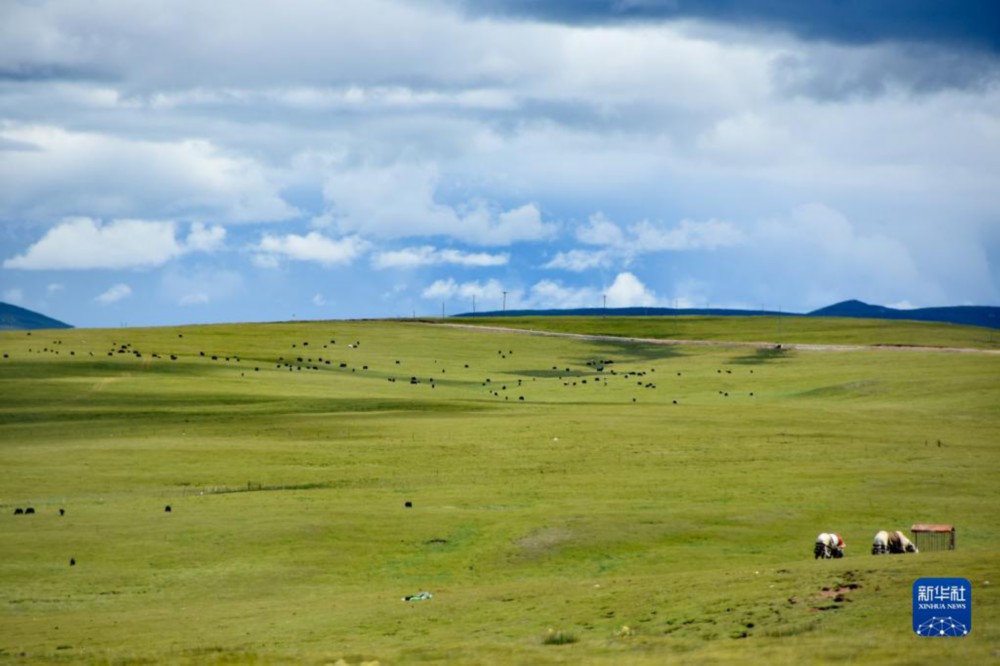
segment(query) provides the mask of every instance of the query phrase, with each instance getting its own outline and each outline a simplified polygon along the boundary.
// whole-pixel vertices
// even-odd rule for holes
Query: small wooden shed
[[[915,545],[922,551],[954,550],[956,542],[955,535],[955,526],[948,524],[915,524],[910,527]]]

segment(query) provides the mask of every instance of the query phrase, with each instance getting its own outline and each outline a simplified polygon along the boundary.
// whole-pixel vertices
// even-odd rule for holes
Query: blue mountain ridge
[[[877,305],[868,304],[858,300],[848,300],[807,313],[767,310],[754,310],[711,308],[673,308],[651,307],[556,309],[470,312],[452,315],[454,317],[574,316],[742,316],[827,317],[903,320],[947,323],[1000,329],[1000,306],[950,306],[908,309],[900,309]],[[0,330],[68,329],[74,326],[21,307],[0,302]]]
[[[920,321],[946,323],[994,328],[1000,328],[1000,306],[951,306],[909,309],[898,309],[885,306],[867,304],[858,300],[849,300],[806,313],[765,310],[753,310],[710,308],[673,308],[651,307],[554,309],[548,310],[513,310],[455,314],[454,317],[571,316],[775,316],[798,317],[832,317]]]
[[[28,330],[51,329],[64,329],[73,328],[73,326],[30,310],[17,306],[0,302],[0,330]]]

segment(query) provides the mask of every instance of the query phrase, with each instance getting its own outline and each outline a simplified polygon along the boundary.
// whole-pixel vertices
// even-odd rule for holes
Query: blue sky
[[[1000,303],[1000,17],[994,2],[701,0],[590,0],[551,2],[520,0],[300,0],[296,2],[15,0],[0,4],[0,298],[82,327],[453,314],[464,311],[512,308],[622,306],[743,307],[807,311],[849,298],[902,307]]]

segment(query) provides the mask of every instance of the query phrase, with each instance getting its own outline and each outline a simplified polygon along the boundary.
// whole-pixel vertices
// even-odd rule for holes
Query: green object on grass
[[[428,600],[432,598],[432,593],[425,591],[423,591],[413,595],[409,595],[403,598],[404,601],[417,601]]]

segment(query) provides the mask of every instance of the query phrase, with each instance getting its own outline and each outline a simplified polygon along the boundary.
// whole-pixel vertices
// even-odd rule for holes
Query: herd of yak
[[[881,530],[874,536],[871,555],[917,553],[920,551],[901,531],[891,531]],[[842,558],[844,554],[845,543],[840,535],[833,533],[822,533],[817,536],[814,548],[814,559],[821,559]]]
[[[871,551],[872,555],[891,554],[918,553],[917,547],[901,532],[897,530],[890,532],[883,529],[875,535]],[[841,536],[835,533],[821,533],[816,539],[813,553],[816,559],[829,559],[842,558],[844,554],[845,543]],[[282,357],[278,359],[277,368],[282,368],[302,370],[303,364],[308,369],[319,370],[319,365],[310,365],[314,359],[297,358],[298,366]],[[129,354],[141,358],[142,354],[129,343],[112,343],[112,350],[107,352],[108,356],[119,354]],[[604,366],[614,363],[613,360],[587,362],[588,367],[593,365],[598,372],[604,371]],[[23,509],[17,508],[14,514],[26,514],[35,513],[33,508]],[[622,375],[626,378],[632,376],[644,376],[646,372],[627,372]],[[331,361],[318,357],[317,362],[330,366]],[[348,345],[349,348],[354,349],[360,346],[360,341]],[[644,384],[645,388],[656,388],[652,382]],[[56,350],[46,348],[41,351],[47,352],[60,353]],[[170,359],[174,361],[178,360],[178,355],[171,354]],[[418,378],[412,377],[410,383],[419,383]],[[504,359],[508,356],[502,350],[498,352]],[[348,363],[340,363],[339,368],[347,368]],[[491,380],[486,379],[483,385],[487,387]],[[218,360],[218,355],[211,355],[212,360]],[[499,396],[499,392],[491,390],[491,394]],[[62,344],[62,340],[57,340],[52,344]],[[152,354],[152,358],[160,358],[159,354]],[[718,393],[728,396],[728,392],[720,391]],[[303,347],[308,346],[309,342],[302,342]],[[207,356],[203,350],[198,356]],[[557,367],[553,365],[552,371],[559,371]],[[435,379],[431,378],[430,381],[433,388]],[[395,382],[395,378],[390,377],[389,382]],[[516,384],[521,385],[522,380],[518,379]],[[4,353],[3,357],[8,359],[9,355]],[[260,367],[254,367],[254,371],[259,371]],[[566,372],[570,374],[570,368],[565,368]],[[368,371],[368,366],[364,365],[363,369]],[[619,374],[612,370],[611,375]],[[587,380],[583,378],[582,383],[586,384]],[[236,362],[240,361],[239,357],[235,357]],[[572,382],[572,386],[576,386],[576,382]],[[726,370],[730,375],[732,370]],[[677,399],[672,402],[677,405]],[[229,362],[230,357],[224,359]],[[640,380],[639,385],[644,385]],[[525,400],[521,395],[520,400]],[[182,333],[177,337],[183,337]],[[335,343],[334,339],[329,343]],[[70,355],[75,354],[71,350]],[[397,359],[396,364],[401,363]],[[292,348],[297,346],[293,343]],[[60,510],[61,515],[65,512]]]

